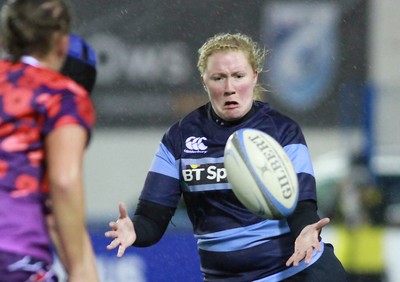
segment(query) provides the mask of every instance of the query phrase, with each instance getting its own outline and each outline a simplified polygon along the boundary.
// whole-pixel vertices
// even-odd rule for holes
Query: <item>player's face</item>
[[[258,74],[251,67],[245,54],[241,51],[226,51],[212,54],[208,59],[207,67],[202,78],[204,86],[208,94],[211,103],[214,110],[219,117],[227,121],[231,121],[239,119],[249,112],[252,106],[254,89],[256,85]]]

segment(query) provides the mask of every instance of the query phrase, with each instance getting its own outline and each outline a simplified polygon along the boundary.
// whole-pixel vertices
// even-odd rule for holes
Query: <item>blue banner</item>
[[[153,246],[145,248],[141,248],[129,247],[122,258],[116,258],[117,250],[110,251],[106,250],[106,246],[112,241],[104,236],[104,230],[95,230],[91,235],[96,256],[98,271],[102,282],[158,282],[162,281],[175,282],[199,282],[203,281],[202,275],[200,271],[200,263],[197,251],[197,246],[191,230],[168,230],[161,240]],[[62,281],[66,277],[58,260],[55,264],[55,269]]]

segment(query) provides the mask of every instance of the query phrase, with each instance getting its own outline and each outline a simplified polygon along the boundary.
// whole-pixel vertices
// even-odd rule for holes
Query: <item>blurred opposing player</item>
[[[59,247],[62,251],[69,282],[99,281],[96,269],[93,251],[85,224],[85,207],[82,164],[82,160],[95,119],[95,112],[87,91],[75,82],[59,73],[67,56],[71,19],[69,10],[64,0],[15,0],[6,2],[1,11],[2,44],[9,58],[0,62],[0,282],[41,281],[59,281],[51,269],[52,260],[51,243],[46,224],[44,204],[47,192],[50,198],[53,221],[53,229],[58,237]]]

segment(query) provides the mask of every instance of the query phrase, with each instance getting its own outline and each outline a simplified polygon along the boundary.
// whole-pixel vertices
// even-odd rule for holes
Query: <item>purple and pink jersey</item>
[[[0,251],[25,255],[51,262],[50,239],[45,225],[44,212],[44,200],[48,190],[46,182],[44,142],[46,135],[55,129],[70,124],[79,124],[90,132],[94,124],[95,118],[95,113],[93,105],[86,91],[73,81],[54,71],[22,63],[13,64],[7,61],[0,61]]]

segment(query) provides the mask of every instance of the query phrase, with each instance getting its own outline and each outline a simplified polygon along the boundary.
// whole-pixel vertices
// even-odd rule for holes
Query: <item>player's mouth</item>
[[[234,101],[228,101],[224,103],[224,107],[227,108],[235,108],[239,105],[238,102]]]

